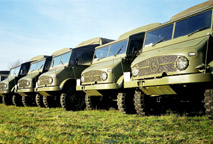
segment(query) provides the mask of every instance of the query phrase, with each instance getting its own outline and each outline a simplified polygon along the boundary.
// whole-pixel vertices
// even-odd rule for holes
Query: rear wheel
[[[23,106],[22,99],[22,97],[18,95],[13,95],[12,99],[12,103],[16,106]]]
[[[78,111],[79,110],[84,110],[86,106],[85,101],[85,94],[82,92],[77,92],[74,90],[72,90],[65,93],[62,93],[60,98],[60,102],[63,109],[64,108],[66,110]]]
[[[35,97],[36,101],[36,105],[39,107],[45,107],[43,101],[43,96],[39,94],[36,94],[36,99]]]
[[[206,89],[204,96],[204,100],[205,104],[204,105],[206,112],[207,116],[208,114],[209,119],[213,120],[213,89],[208,89],[207,91]]]
[[[134,97],[129,94],[125,93],[118,93],[117,97],[117,101],[118,109],[119,109],[121,113],[126,114],[131,114],[136,113],[134,106],[134,102],[133,99]]]
[[[10,95],[8,96],[3,96],[2,101],[3,99],[3,104],[8,105],[12,105],[12,96]]]

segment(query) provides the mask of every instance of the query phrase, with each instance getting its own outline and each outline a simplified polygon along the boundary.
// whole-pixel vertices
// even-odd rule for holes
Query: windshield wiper
[[[38,70],[40,70],[43,66],[45,64],[42,64]]]
[[[166,38],[167,37],[164,37],[152,45],[153,46],[159,43],[164,41]]]
[[[205,27],[204,27],[196,30],[188,34],[187,36],[190,36],[197,32],[204,30],[210,27],[207,27],[209,26]]]
[[[122,46],[114,56],[118,55],[123,48],[125,46]]]

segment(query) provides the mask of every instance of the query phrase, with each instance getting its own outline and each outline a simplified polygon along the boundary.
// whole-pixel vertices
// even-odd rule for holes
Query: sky
[[[144,25],[156,22],[160,22],[163,23],[167,21],[174,15],[190,7],[206,1],[208,0],[0,0],[0,70],[9,70],[10,66],[19,61],[23,62],[27,61],[33,57],[40,55],[51,55],[53,52],[63,48],[73,48],[80,43],[95,37],[102,37],[116,40],[121,34]]]

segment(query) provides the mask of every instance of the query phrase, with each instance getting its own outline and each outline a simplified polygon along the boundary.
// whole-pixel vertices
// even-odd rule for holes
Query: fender
[[[76,80],[74,79],[69,78],[67,79],[66,79],[61,83],[59,87],[61,91],[63,89],[67,82],[68,84],[68,80],[69,81],[74,81],[73,84],[76,85]],[[71,82],[71,83],[72,83],[73,82]]]
[[[13,86],[10,92],[15,92],[17,90],[16,86],[17,88],[16,84],[15,86]]]
[[[120,90],[121,87],[122,88],[123,88],[124,80],[124,76],[123,75],[121,76],[120,77],[117,82],[117,84]]]

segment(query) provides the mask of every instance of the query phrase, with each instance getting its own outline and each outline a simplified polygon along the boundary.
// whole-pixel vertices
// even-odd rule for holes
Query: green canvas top
[[[155,27],[160,25],[160,23],[153,23],[151,24],[150,24],[143,26],[140,27],[132,30],[121,35],[118,39],[119,40],[125,39],[134,34],[141,33],[139,32],[144,32],[151,28]]]
[[[31,62],[34,61],[46,58],[48,56],[43,55],[39,55],[39,56],[34,57],[30,59]]]
[[[76,48],[88,45],[96,45],[94,44],[102,45],[109,42],[113,41],[114,40],[99,37],[95,38],[93,38],[83,42],[79,44],[74,48]]]
[[[68,52],[72,50],[72,48],[64,48],[59,50],[58,50],[52,53],[52,56],[54,56],[62,54]]]
[[[187,9],[173,16],[170,20],[170,21],[176,19],[187,15],[201,9],[213,6],[213,0],[209,0],[205,2],[194,6]]]

